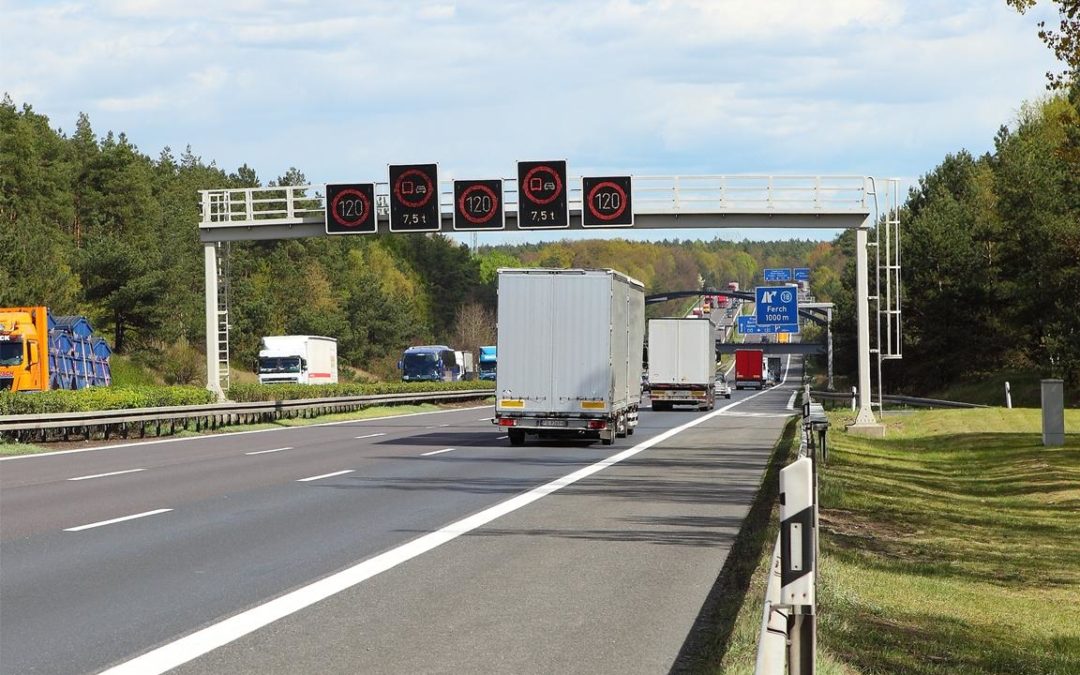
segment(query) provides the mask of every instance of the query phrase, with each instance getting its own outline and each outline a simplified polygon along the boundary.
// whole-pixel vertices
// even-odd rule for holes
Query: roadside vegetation
[[[998,409],[930,411],[885,417],[889,436],[879,440],[848,436],[841,428],[852,421],[850,413],[830,413],[829,462],[821,471],[821,559],[819,583],[819,671],[823,673],[984,674],[1064,674],[1080,672],[1080,530],[1077,526],[1080,495],[1080,410],[1066,412],[1066,445],[1060,449],[1041,446],[1040,411]],[[753,671],[766,579],[777,529],[775,508],[763,535],[770,541],[761,551],[721,663],[706,672],[747,674]]]

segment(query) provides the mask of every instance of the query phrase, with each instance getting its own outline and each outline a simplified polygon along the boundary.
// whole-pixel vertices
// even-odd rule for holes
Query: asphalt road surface
[[[0,673],[164,672],[201,673],[516,672],[656,673],[669,671],[722,566],[785,422],[798,373],[793,365],[787,384],[759,393],[739,390],[708,413],[643,411],[637,433],[611,446],[531,442],[515,449],[490,421],[491,406],[381,419],[130,445],[0,460]]]

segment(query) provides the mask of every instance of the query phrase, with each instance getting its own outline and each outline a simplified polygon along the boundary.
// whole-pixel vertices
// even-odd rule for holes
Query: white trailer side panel
[[[641,401],[641,382],[640,375],[642,371],[645,330],[645,301],[643,285],[631,279],[628,284],[629,301],[628,330],[627,376],[628,398],[632,405],[639,405]]]
[[[334,384],[338,382],[337,343],[335,339],[316,336],[307,336],[307,345],[308,377],[310,384]]]

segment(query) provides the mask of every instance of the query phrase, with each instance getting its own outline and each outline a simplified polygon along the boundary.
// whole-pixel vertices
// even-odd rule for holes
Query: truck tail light
[[[606,429],[608,423],[604,420],[590,420],[588,425],[589,429],[594,430],[601,430]]]
[[[499,418],[499,426],[507,427],[516,426],[516,420],[511,418]]]

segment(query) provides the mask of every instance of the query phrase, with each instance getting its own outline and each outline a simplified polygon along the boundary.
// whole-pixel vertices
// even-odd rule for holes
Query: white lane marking
[[[345,420],[301,426],[228,432],[214,435],[174,438],[100,446],[89,448],[68,450],[4,457],[0,457],[0,462],[24,459],[42,458],[111,449],[116,449],[170,443],[183,442],[221,438],[227,439],[234,436],[270,432],[293,431],[328,426],[357,423],[373,422],[403,418],[421,415],[440,414],[454,412],[460,412],[491,407],[491,405],[483,405],[464,408],[456,408],[434,411],[429,411],[355,420]]]
[[[534,502],[546,496],[644,451],[682,432],[766,392],[759,392],[669,430],[601,461],[519,495],[378,555],[337,573],[199,630],[105,671],[102,675],[157,675],[166,672],[287,616],[352,587]]]
[[[317,480],[325,478],[333,477],[350,473],[356,471],[351,469],[349,470],[344,470],[316,476],[306,478],[302,479],[297,479],[297,482],[308,482]]]
[[[69,478],[66,480],[71,481],[78,481],[125,474],[144,471],[144,468],[136,468],[138,469],[125,470],[105,473]]]
[[[487,422],[491,421],[491,419],[493,418],[489,417],[484,417],[486,418],[480,418],[476,421]]]
[[[387,434],[384,432],[380,432],[378,433],[374,433],[355,437],[356,440],[363,439],[378,437],[383,436]]]
[[[454,448],[445,448],[445,449],[424,453],[422,453],[422,456],[429,456],[436,455],[449,452],[454,450]]]
[[[508,435],[504,435],[496,438],[498,440],[506,439],[510,437]]]
[[[112,524],[135,519],[165,513],[173,510],[172,509],[160,509],[98,522],[80,526],[65,529],[66,532],[75,532]]]
[[[787,410],[794,410],[794,402],[798,393],[797,391],[792,393],[788,401],[787,406]]]
[[[256,455],[276,452],[294,449],[290,446],[278,448],[265,450],[248,452],[244,455]]]
[[[448,424],[441,424],[437,426],[440,427],[448,427],[452,425]]]

